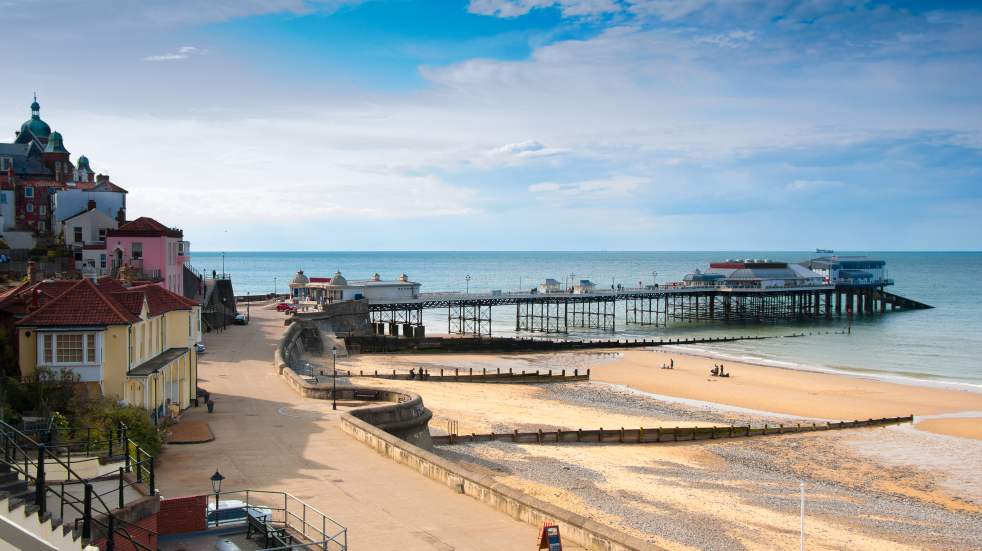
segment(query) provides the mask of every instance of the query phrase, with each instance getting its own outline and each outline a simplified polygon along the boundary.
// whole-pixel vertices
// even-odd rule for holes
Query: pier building
[[[421,283],[410,281],[405,273],[395,280],[383,280],[377,272],[368,279],[360,280],[348,280],[338,271],[330,278],[308,278],[301,269],[296,275],[290,285],[292,297],[298,300],[309,300],[320,304],[354,300],[386,301],[415,300],[419,298]]]
[[[800,263],[802,266],[822,275],[825,280],[839,287],[881,287],[893,285],[893,280],[888,278],[884,260],[861,256],[831,256],[812,259]]]

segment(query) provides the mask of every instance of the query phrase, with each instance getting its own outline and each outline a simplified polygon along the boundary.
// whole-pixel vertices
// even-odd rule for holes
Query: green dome
[[[32,116],[31,120],[24,122],[21,127],[21,133],[30,132],[30,134],[36,138],[42,139],[47,138],[51,135],[51,127],[37,116]]]
[[[63,140],[61,134],[56,131],[51,133],[45,148],[45,152],[50,153],[68,153],[63,144]]]
[[[77,167],[79,170],[84,169],[91,171],[88,158],[84,155],[81,155],[77,161]]]

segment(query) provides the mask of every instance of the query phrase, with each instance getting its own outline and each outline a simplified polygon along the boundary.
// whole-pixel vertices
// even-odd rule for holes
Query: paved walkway
[[[252,307],[252,323],[247,326],[231,326],[223,333],[206,335],[207,353],[200,358],[200,385],[211,392],[216,411],[209,415],[203,406],[185,412],[184,420],[208,421],[216,440],[202,444],[166,447],[157,470],[157,484],[164,497],[209,493],[209,478],[216,468],[226,477],[222,490],[257,489],[289,492],[321,510],[349,529],[349,546],[355,550],[390,549],[426,551],[536,549],[537,528],[514,520],[384,457],[341,432],[330,402],[300,398],[274,373],[271,364],[275,343],[284,330],[283,314]]]

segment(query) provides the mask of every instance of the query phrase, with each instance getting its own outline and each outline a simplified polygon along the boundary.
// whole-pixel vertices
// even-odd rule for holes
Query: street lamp
[[[221,252],[222,264],[222,279],[226,279],[225,272],[225,252]]]
[[[333,345],[332,350],[332,410],[337,410],[336,392],[336,388],[337,372],[336,367],[337,347]]]
[[[223,332],[227,327],[227,298],[223,296],[221,300],[223,305],[222,310],[222,326]]]
[[[469,282],[471,279],[471,277],[468,273],[466,276],[465,274],[466,288],[466,293],[469,294]]]
[[[652,271],[653,281],[653,286],[655,286],[657,285],[656,280],[658,272],[656,271]]]
[[[215,523],[217,527],[220,520],[220,512],[219,499],[222,482],[225,478],[216,468],[215,473],[210,478],[212,486],[213,492],[215,495]]]
[[[277,277],[275,276],[273,277],[274,280],[273,293],[275,299],[276,293]]]

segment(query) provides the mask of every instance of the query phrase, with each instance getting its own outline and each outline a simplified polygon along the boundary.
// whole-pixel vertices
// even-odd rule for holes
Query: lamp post
[[[656,280],[658,271],[652,271],[653,282],[653,286],[655,286],[657,285]]]
[[[219,499],[222,482],[225,478],[216,468],[215,473],[210,478],[212,486],[213,492],[215,495],[215,525],[218,526],[220,519],[220,510]]]
[[[222,262],[222,279],[226,279],[225,272],[225,253],[224,250],[221,254]]]
[[[336,367],[337,347],[333,345],[332,350],[332,410],[337,410],[336,395],[336,378],[337,374]]]
[[[227,308],[226,304],[227,302],[227,298],[223,296],[222,299],[222,313],[221,311],[222,319],[222,326],[223,332],[227,327]]]
[[[466,288],[466,293],[469,294],[469,282],[471,279],[471,277],[468,273],[466,276],[465,274]]]
[[[277,277],[275,276],[273,277],[274,280],[273,293],[275,299],[276,293]]]
[[[247,315],[246,317],[247,323],[251,320],[250,311],[250,307],[251,303],[250,296],[251,292],[247,291],[247,299],[246,303],[247,309]]]

